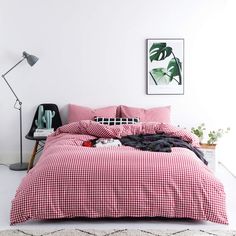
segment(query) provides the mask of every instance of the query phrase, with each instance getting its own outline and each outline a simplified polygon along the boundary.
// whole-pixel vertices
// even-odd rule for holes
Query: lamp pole
[[[38,58],[25,52],[23,52],[23,58],[12,67],[6,72],[1,76],[4,80],[10,89],[16,99],[14,106],[15,109],[19,110],[20,126],[20,163],[18,163],[12,164],[8,167],[12,170],[18,171],[23,170],[27,170],[28,166],[28,163],[23,163],[22,146],[22,103],[7,80],[5,76],[17,66],[26,59],[27,59],[27,62],[32,66],[37,62]]]

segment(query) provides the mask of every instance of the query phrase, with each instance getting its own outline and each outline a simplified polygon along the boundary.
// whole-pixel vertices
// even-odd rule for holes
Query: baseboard
[[[20,162],[20,154],[15,152],[1,152],[0,155],[0,162],[1,164],[5,164],[7,165]],[[23,153],[23,162],[29,162],[29,161],[31,154],[32,153],[27,152],[25,153]]]

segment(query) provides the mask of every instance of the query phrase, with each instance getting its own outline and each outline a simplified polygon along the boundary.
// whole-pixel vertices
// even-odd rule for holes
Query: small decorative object
[[[184,94],[184,86],[183,69],[184,51],[183,53],[184,47],[184,39],[179,39],[175,38],[173,39],[147,39],[147,94]]]
[[[52,125],[52,119],[55,115],[55,111],[47,110],[45,110],[44,115],[42,118],[43,121],[46,125],[46,129],[51,129]]]
[[[40,105],[38,109],[38,118],[36,121],[35,119],[35,123],[38,129],[43,129],[44,127],[43,117],[44,113],[44,109],[43,105]]]
[[[204,131],[206,130],[205,125],[203,122],[202,124],[201,124],[196,128],[192,127],[191,130],[191,132],[195,134],[195,135],[199,137],[200,143],[203,141],[204,135]]]
[[[212,145],[212,144],[216,144],[219,138],[221,138],[223,135],[224,134],[228,133],[230,130],[229,126],[226,130],[220,129],[219,129],[215,131],[210,131],[208,135],[208,139],[209,138],[207,142],[207,144]]]

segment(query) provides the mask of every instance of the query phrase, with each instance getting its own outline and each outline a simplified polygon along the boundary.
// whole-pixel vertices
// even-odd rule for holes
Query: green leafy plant
[[[191,128],[191,132],[195,134],[195,135],[199,137],[200,142],[203,140],[204,136],[204,131],[206,130],[205,125],[206,124],[202,123],[200,125],[195,128],[193,127]]]
[[[230,130],[229,126],[226,130],[220,129],[219,129],[215,131],[210,131],[208,135],[208,139],[207,144],[211,144],[209,145],[216,144],[218,140],[218,139],[222,137],[224,133],[225,134],[228,133]]]
[[[212,145],[217,143],[218,139],[222,137],[222,136],[230,131],[230,130],[229,126],[226,130],[222,129],[221,128],[215,131],[216,130],[213,130],[208,133],[208,137],[207,144]],[[195,134],[195,135],[199,137],[200,143],[201,143],[204,137],[204,133],[206,129],[204,123],[201,123],[200,125],[195,128],[196,127],[192,127],[191,130],[191,132]]]
[[[182,85],[182,77],[181,73],[182,67],[181,61],[175,55],[172,48],[168,46],[165,42],[161,42],[159,43],[153,43],[149,51],[149,57],[151,62],[164,60],[168,57],[172,55],[173,57],[169,62],[167,68],[155,68],[153,69],[149,72],[153,80],[156,85],[164,84],[168,84],[174,80],[180,85]]]

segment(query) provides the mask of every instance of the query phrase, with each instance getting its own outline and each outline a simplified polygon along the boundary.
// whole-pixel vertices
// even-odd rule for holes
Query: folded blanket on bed
[[[145,122],[129,125],[131,124],[119,125],[105,125],[98,123],[94,121],[86,120],[82,120],[82,121],[71,123],[58,128],[51,137],[55,136],[59,136],[59,135],[64,133],[73,134],[82,134],[91,135],[91,139],[94,138],[119,138],[130,135],[151,134],[164,133],[172,136],[179,137],[184,140],[190,143],[194,146],[199,147],[199,139],[196,135],[185,129],[182,129],[168,124],[153,122]]]
[[[168,135],[163,133],[159,133],[157,134],[149,134],[131,135],[123,137],[120,140],[122,144],[122,145],[129,146],[142,150],[160,152],[171,152],[171,148],[174,147],[180,147],[187,148],[194,152],[200,160],[202,160],[207,166],[208,162],[204,159],[204,155],[203,152],[195,147],[194,147],[189,143],[188,142],[183,140],[179,137]]]

